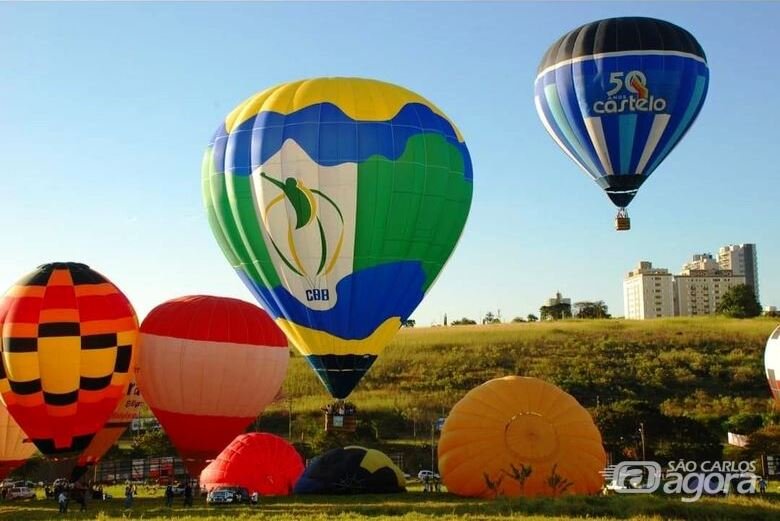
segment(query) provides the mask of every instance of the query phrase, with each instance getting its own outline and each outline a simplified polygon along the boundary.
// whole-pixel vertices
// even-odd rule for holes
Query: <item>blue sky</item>
[[[200,196],[200,155],[217,125],[235,105],[253,93],[280,82],[321,75],[367,76],[403,85],[432,100],[456,122],[465,136],[474,164],[475,198],[463,237],[444,272],[413,316],[422,324],[464,316],[475,318],[499,309],[504,318],[532,313],[557,290],[576,300],[605,299],[614,315],[622,314],[622,278],[641,258],[676,272],[693,253],[714,252],[724,243],[757,243],[762,305],[780,305],[780,170],[777,165],[780,73],[775,56],[780,3],[572,3],[350,3],[0,4],[0,220],[3,224],[0,286],[7,286],[41,263],[57,260],[84,261],[116,282],[130,298],[141,317],[167,298],[198,292],[253,300],[223,257],[208,227]],[[613,228],[614,208],[597,186],[560,151],[538,122],[533,103],[533,83],[538,62],[548,46],[564,32],[597,18],[642,14],[666,19],[691,30],[705,49],[711,70],[709,97],[692,131],[646,183],[630,207],[633,231],[619,234]]]

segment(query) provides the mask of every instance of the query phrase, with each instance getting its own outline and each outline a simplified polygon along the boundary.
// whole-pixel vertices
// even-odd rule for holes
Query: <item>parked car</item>
[[[427,480],[436,479],[436,480],[440,479],[440,475],[430,470],[421,470],[418,474],[418,479],[422,482],[426,481]]]
[[[37,497],[34,491],[28,487],[24,487],[13,487],[9,489],[6,498],[10,500],[13,499],[31,499]]]
[[[249,502],[251,497],[245,488],[235,487],[217,487],[207,494],[207,503],[212,504],[233,504]]]
[[[610,492],[621,492],[629,489],[625,484],[612,480],[605,484],[606,490]]]

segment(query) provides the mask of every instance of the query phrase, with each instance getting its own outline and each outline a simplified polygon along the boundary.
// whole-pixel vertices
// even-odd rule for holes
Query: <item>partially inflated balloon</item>
[[[378,450],[355,446],[348,446],[331,450],[315,458],[307,467],[295,486],[294,494],[382,494],[406,492],[404,475],[388,456]]]
[[[588,412],[571,396],[555,386],[534,378],[512,376],[491,380],[470,391],[453,408],[444,424],[438,450],[442,480],[450,492],[463,496],[483,498],[571,494],[591,494],[599,491],[603,482],[600,472],[605,469],[606,459],[600,434]]]
[[[212,231],[233,268],[305,357],[334,397],[345,399],[426,293],[456,245],[466,220],[472,196],[472,165],[464,140],[452,122],[433,104],[405,88],[373,80],[350,78],[318,78],[279,85],[256,94],[238,106],[218,128],[204,155],[202,170],[203,194]]]
[[[81,263],[54,263],[44,265],[22,279],[0,300],[0,318],[2,361],[0,380],[0,394],[10,413],[41,452],[49,456],[65,456],[74,455],[84,450],[108,419],[126,390],[130,380],[130,369],[138,330],[137,320],[132,306],[118,288],[103,276]]]
[[[189,296],[168,301],[154,308],[142,322],[136,370],[137,383],[144,399],[158,419],[181,456],[191,476],[198,476],[208,460],[213,459],[271,403],[279,391],[287,369],[289,353],[285,336],[263,310],[251,304],[236,299],[207,296]]]
[[[35,446],[27,439],[25,434],[19,426],[10,415],[4,405],[0,404],[0,480],[5,478],[15,469],[25,463],[25,461],[35,453]]]
[[[765,364],[766,374],[770,389],[775,400],[780,404],[780,325],[774,331],[768,340],[765,351]]]
[[[236,486],[246,488],[250,494],[257,493],[261,495],[289,495],[304,470],[303,459],[293,446],[282,438],[268,433],[250,433],[237,436],[200,474],[200,484],[209,491],[218,486]]]
[[[669,22],[648,18],[629,17],[601,20],[584,25],[564,35],[549,48],[538,69],[535,85],[535,102],[537,111],[547,131],[564,151],[603,188],[614,204],[621,208],[628,206],[639,188],[684,136],[696,118],[705,100],[709,79],[709,71],[703,49],[689,32]]]

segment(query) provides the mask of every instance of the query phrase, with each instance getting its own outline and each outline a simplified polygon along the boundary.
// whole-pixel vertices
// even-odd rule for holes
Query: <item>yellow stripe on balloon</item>
[[[298,255],[293,234],[293,229],[292,224],[288,222],[288,231],[287,238],[290,251],[294,261],[298,267],[300,271],[304,276],[308,275]]]
[[[389,121],[408,103],[418,103],[426,106],[451,123],[460,143],[464,140],[458,129],[439,108],[420,96],[402,87],[371,79],[357,78],[331,77],[302,80],[278,85],[260,92],[246,100],[234,109],[225,119],[226,130],[230,134],[237,126],[264,111],[271,111],[287,115],[312,105],[328,102],[336,105],[351,119],[364,121]]]
[[[80,355],[80,375],[85,377],[96,378],[104,377],[112,374],[114,369],[117,353],[117,347],[81,350]]]
[[[38,352],[24,352],[20,353],[10,352],[3,352],[2,355],[8,379],[17,382],[25,382],[35,380],[40,378],[40,369],[38,363]]]
[[[401,325],[400,317],[389,317],[371,335],[362,339],[343,339],[326,332],[306,327],[282,318],[275,319],[276,323],[280,327],[302,355],[379,355],[384,348],[394,337]]]
[[[47,337],[38,339],[38,355],[37,360],[40,370],[41,384],[44,392],[61,394],[78,391],[80,382],[80,363],[81,343],[80,337]]]
[[[324,276],[328,275],[335,265],[339,257],[340,252],[343,245],[344,234],[344,230],[343,226],[342,226],[337,244],[331,259],[328,265],[325,270],[321,275]]]

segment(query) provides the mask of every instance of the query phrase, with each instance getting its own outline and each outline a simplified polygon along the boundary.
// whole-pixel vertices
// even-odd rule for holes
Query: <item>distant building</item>
[[[756,299],[760,301],[759,294],[757,259],[756,244],[749,244],[732,245],[728,245],[721,247],[718,253],[718,263],[723,270],[731,270],[734,275],[739,276],[744,276],[746,284],[753,289]]]
[[[557,292],[555,297],[546,300],[545,306],[553,306],[561,304],[566,304],[570,306],[571,304],[571,298],[563,298],[560,292]]]
[[[554,297],[546,300],[545,304],[540,307],[540,320],[556,320],[570,318],[572,317],[571,304],[571,299],[563,297],[559,291]]]
[[[636,268],[625,277],[623,284],[625,317],[631,319],[643,319],[670,316],[685,316],[706,315],[715,313],[723,295],[731,288],[742,283],[752,287],[757,299],[759,295],[756,244],[741,244],[721,246],[717,258],[708,253],[694,254],[691,260],[683,265],[681,273],[673,276],[666,269],[654,268],[649,261],[641,261]]]
[[[628,273],[623,283],[625,317],[629,319],[644,319],[674,316],[674,303],[673,276],[667,269],[653,268],[651,262],[641,261],[636,268]]]
[[[729,289],[734,286],[745,283],[745,277],[741,275],[737,276],[729,269],[722,269],[721,265],[709,254],[694,255],[692,260],[684,265],[682,272],[674,277],[675,295],[675,316],[693,316],[714,314],[723,295]]]
[[[712,254],[706,253],[694,254],[691,261],[688,262],[683,265],[683,271],[705,271],[709,272],[716,271],[720,269],[731,269],[729,268],[722,268],[720,264],[714,259]]]

